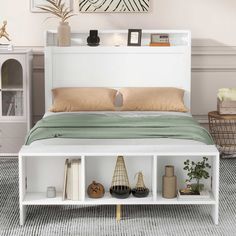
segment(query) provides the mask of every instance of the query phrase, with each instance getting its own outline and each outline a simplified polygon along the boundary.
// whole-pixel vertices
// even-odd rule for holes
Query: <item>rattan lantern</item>
[[[128,198],[131,192],[131,189],[129,183],[127,172],[123,156],[118,156],[117,159],[115,168],[113,176],[112,183],[110,189],[110,194],[114,197],[122,199],[127,198]]]
[[[143,178],[143,175],[141,171],[139,172],[138,173],[138,180],[135,188],[132,189],[132,194],[136,197],[142,198],[143,197],[147,197],[149,193],[149,189],[145,186]]]

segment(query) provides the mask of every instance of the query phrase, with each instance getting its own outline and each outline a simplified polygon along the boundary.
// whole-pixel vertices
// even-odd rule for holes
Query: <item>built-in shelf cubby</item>
[[[97,182],[102,183],[105,189],[105,197],[98,199],[92,199],[88,197],[87,193],[85,193],[85,201],[89,201],[91,203],[112,204],[116,204],[116,202],[125,202],[125,204],[133,204],[134,201],[143,204],[142,202],[149,202],[153,201],[153,196],[152,192],[153,186],[153,167],[154,163],[153,156],[150,156],[124,155],[124,161],[126,166],[129,182],[131,189],[135,187],[137,180],[137,172],[142,171],[144,178],[145,185],[149,188],[150,192],[148,197],[144,198],[136,198],[131,195],[125,199],[119,199],[112,197],[109,191],[110,187],[111,187],[113,175],[115,168],[117,156],[85,156],[85,191],[89,185],[94,180]]]

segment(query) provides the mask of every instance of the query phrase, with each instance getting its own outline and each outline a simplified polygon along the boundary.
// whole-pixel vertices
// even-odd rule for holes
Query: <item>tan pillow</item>
[[[53,97],[53,103],[52,107],[49,111],[56,112],[63,112],[84,111],[111,111],[115,110],[114,103],[117,91],[118,90],[106,88],[56,88],[52,89]]]
[[[123,97],[123,105],[121,109],[124,111],[171,111],[186,112],[187,108],[184,105],[183,98],[184,94],[184,90],[176,88],[166,87],[160,87],[156,88],[123,88],[119,90]]]

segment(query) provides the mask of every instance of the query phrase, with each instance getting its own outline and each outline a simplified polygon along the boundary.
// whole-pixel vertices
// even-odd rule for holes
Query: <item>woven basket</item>
[[[220,101],[218,98],[217,100],[217,105],[218,113],[221,114],[236,114],[236,101]]]
[[[218,149],[221,153],[223,158],[224,157],[235,157],[236,155],[236,115],[220,115],[218,112],[214,111],[216,112],[211,112],[208,114],[209,122],[209,126],[210,132]]]

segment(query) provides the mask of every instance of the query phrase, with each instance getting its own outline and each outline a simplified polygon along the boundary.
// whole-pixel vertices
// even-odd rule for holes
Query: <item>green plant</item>
[[[52,14],[57,17],[61,19],[62,22],[67,22],[65,21],[76,14],[72,14],[73,11],[68,7],[66,7],[65,3],[60,0],[47,0],[45,1],[49,4],[45,5],[47,4],[36,6],[40,9]]]
[[[196,181],[196,189],[192,191],[196,192],[200,192],[200,180],[204,178],[204,179],[208,179],[210,177],[208,171],[206,170],[207,168],[210,169],[211,167],[209,163],[208,164],[208,159],[207,157],[203,157],[203,160],[201,161],[196,162],[188,160],[185,161],[184,164],[185,165],[183,169],[188,171],[187,176],[190,178],[186,179],[186,182],[191,182],[194,178]]]

